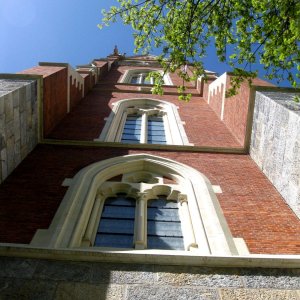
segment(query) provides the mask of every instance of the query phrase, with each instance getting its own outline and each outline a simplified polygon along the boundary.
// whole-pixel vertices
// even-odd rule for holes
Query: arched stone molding
[[[161,74],[162,76],[163,74],[164,85],[173,85],[173,84],[169,75],[170,74],[164,74],[163,71],[159,70],[151,69],[144,68],[146,69],[139,69],[141,68],[137,69],[126,70],[120,81],[122,83],[131,83],[131,81],[132,77],[138,75],[146,77],[150,72],[156,72]],[[153,84],[153,80],[152,82],[150,78],[150,84]],[[142,83],[138,83],[136,84],[140,84]]]
[[[154,111],[163,117],[165,133],[167,140],[167,144],[176,145],[192,145],[189,141],[184,129],[183,123],[180,118],[178,111],[178,107],[175,105],[166,101],[149,98],[144,99],[138,98],[133,98],[129,99],[123,99],[113,104],[113,108],[109,116],[106,120],[106,123],[98,139],[94,141],[116,142],[120,142],[127,116],[134,111],[140,110]],[[145,132],[141,134],[147,135],[147,133]]]
[[[176,198],[182,207],[182,213],[189,215],[185,223],[185,231],[184,238],[190,241],[190,245],[186,246],[186,250],[195,250],[198,254],[209,255],[237,255],[238,251],[213,189],[208,179],[198,171],[188,166],[166,158],[145,154],[136,154],[113,158],[92,164],[79,171],[71,182],[68,190],[48,230],[38,230],[31,244],[35,246],[55,248],[82,247],[86,246],[83,241],[92,219],[95,225],[100,216],[95,212],[99,212],[107,195],[122,191],[134,196],[138,199],[149,200],[149,186],[153,196],[162,193],[167,194],[168,198]],[[118,185],[114,183],[110,184],[107,180],[120,174],[124,170],[128,173],[141,172],[155,174],[173,179],[177,184],[165,186],[160,183],[156,186],[148,183],[127,183],[123,182]]]

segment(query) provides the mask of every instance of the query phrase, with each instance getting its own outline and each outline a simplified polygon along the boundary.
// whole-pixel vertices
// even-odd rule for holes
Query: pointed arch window
[[[164,74],[162,70],[148,69],[144,69],[140,68],[142,69],[137,69],[127,70],[121,79],[121,83],[126,83],[144,85],[153,85],[154,83],[153,78],[148,76],[150,72],[155,72],[159,73],[164,76],[163,77],[163,84],[166,85],[173,85],[169,75],[168,74]]]
[[[132,76],[130,78],[130,83],[135,84],[153,84],[153,79],[150,77],[149,79],[148,76],[149,73],[145,72],[140,72],[142,73],[138,73],[132,74]]]
[[[127,115],[122,133],[121,140],[122,143],[138,143],[161,144],[165,144],[167,143],[165,131],[165,125],[162,113],[158,110],[148,109],[136,109],[136,112]]]
[[[123,249],[162,249],[166,250],[170,249],[192,251],[202,255],[238,255],[241,239],[236,240],[232,236],[212,187],[207,179],[195,169],[169,159],[146,154],[137,154],[118,157],[95,163],[83,169],[71,180],[69,188],[48,230],[38,230],[31,243],[32,246],[62,248],[86,248],[114,250]]]
[[[165,101],[152,99],[127,99],[116,102],[99,137],[96,141],[119,142],[133,144],[133,143],[154,144],[187,145],[193,145],[188,142],[188,139],[184,129],[183,123],[180,119],[177,108],[174,104]]]
[[[99,211],[99,221],[95,236],[93,232],[89,238],[94,247],[124,248],[151,249],[185,250],[181,222],[179,214],[180,204],[177,200],[169,200],[167,194],[155,196],[152,191],[148,191],[154,199],[148,199],[148,196],[143,199],[136,194],[136,198],[128,197],[126,192],[122,193],[118,193],[113,197],[107,197],[104,201],[103,209]],[[106,187],[109,185],[112,190],[116,188],[117,183],[110,182]],[[152,176],[149,172],[147,177]]]

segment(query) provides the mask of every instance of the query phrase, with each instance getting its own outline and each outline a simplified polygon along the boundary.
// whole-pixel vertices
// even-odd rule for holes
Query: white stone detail
[[[65,178],[62,184],[62,186],[67,187],[69,187],[72,183],[73,178]]]
[[[108,181],[106,190],[101,187],[108,179],[118,175],[124,170],[129,173],[142,171],[168,176],[176,177],[177,184],[175,188],[170,185],[170,197],[177,194],[181,198],[186,198],[188,202],[189,219],[191,223],[186,225],[185,228],[193,228],[193,235],[189,236],[187,248],[192,248],[200,254],[207,255],[238,255],[234,241],[215,194],[208,179],[196,170],[186,165],[161,157],[143,154],[121,156],[95,163],[86,167],[76,174],[48,230],[38,230],[32,241],[31,246],[47,247],[54,248],[81,247],[87,233],[91,234],[95,224],[99,221],[100,216],[96,217],[94,213],[95,208],[99,212],[104,202],[105,195],[120,190],[127,189],[134,192],[134,184],[119,183],[119,188],[115,185],[111,191]],[[155,185],[142,183],[141,187],[147,199],[147,186],[155,189]],[[179,195],[177,191],[178,187],[184,194]],[[154,194],[160,191],[151,190]],[[158,190],[164,186],[158,186]],[[186,217],[188,214],[183,212]]]
[[[176,145],[190,145],[178,112],[175,105],[166,101],[159,100],[155,99],[148,99],[135,98],[131,99],[126,99],[118,101],[114,106],[98,139],[94,141],[120,142],[123,130],[127,115],[127,111],[130,110],[144,109],[147,107],[150,109],[155,109],[160,112],[163,116],[165,133],[166,134],[167,144]],[[145,131],[141,133],[146,135]]]
[[[212,185],[213,191],[217,194],[221,194],[222,192],[222,190],[220,186],[218,185]]]
[[[224,73],[209,85],[208,92],[208,105],[210,102],[211,95],[212,96],[219,92],[223,89],[223,91],[221,101],[221,114],[220,119],[223,120],[224,116],[225,98],[226,87],[227,79],[227,73]]]
[[[123,83],[130,83],[132,76],[136,75],[137,74],[141,74],[145,75],[149,73],[150,72],[157,72],[163,75],[163,71],[159,70],[151,69],[133,69],[131,70],[126,70],[123,76],[121,77],[120,82]],[[173,84],[169,75],[170,74],[166,74],[163,76],[164,84],[165,85],[173,85]],[[153,84],[152,78],[151,80],[151,84]],[[146,87],[145,87],[145,89],[150,89]]]

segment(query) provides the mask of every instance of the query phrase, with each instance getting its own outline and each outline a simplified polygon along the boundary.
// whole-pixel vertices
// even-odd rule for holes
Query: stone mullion
[[[148,128],[147,123],[148,121],[148,117],[146,112],[143,112],[142,116],[141,133],[140,142],[143,143],[147,143],[148,137]]]
[[[143,249],[147,248],[146,231],[146,212],[147,206],[146,208],[147,202],[147,198],[145,194],[141,193],[139,198],[137,201],[137,209],[135,225],[136,230],[135,231],[136,235],[135,240],[135,249]]]

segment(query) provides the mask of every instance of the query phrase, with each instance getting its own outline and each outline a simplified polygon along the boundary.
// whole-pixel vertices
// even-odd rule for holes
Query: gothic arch
[[[116,142],[120,142],[127,116],[138,111],[148,111],[147,114],[155,114],[160,115],[163,119],[164,126],[166,137],[166,144],[179,145],[191,145],[188,140],[187,136],[184,129],[183,123],[180,118],[178,111],[178,107],[172,103],[161,100],[149,98],[133,98],[129,99],[124,99],[112,104],[113,108],[98,139],[94,141]],[[144,129],[142,134],[147,135]],[[147,139],[143,142],[147,143]]]
[[[121,83],[125,83],[129,84],[132,83],[132,78],[136,76],[145,77],[143,78],[147,77],[150,72],[156,72],[162,74],[160,75],[164,75],[163,77],[164,85],[173,85],[173,84],[169,75],[170,74],[164,74],[164,72],[160,70],[158,70],[146,68],[144,69],[138,68],[136,69],[126,70],[120,81]],[[143,84],[143,82],[138,80],[137,80],[136,84]],[[150,77],[150,81],[149,84],[153,84],[153,81]]]
[[[137,154],[117,157],[91,164],[80,171],[69,182],[69,188],[48,230],[38,230],[31,245],[55,248],[78,247],[85,247],[83,240],[89,227],[89,222],[101,201],[96,201],[108,192],[103,189],[103,184],[113,177],[120,175],[121,170],[126,170],[127,177],[131,179],[116,185],[117,191],[125,191],[132,194],[136,193],[132,185],[132,174],[137,174],[137,178],[148,178],[153,182],[157,182],[148,174],[154,174],[174,180],[178,187],[166,187],[166,183],[151,187],[151,193],[158,194],[162,190],[168,194],[173,193],[183,205],[188,205],[188,211],[190,215],[190,230],[187,234],[190,245],[185,249],[195,251],[199,254],[208,255],[238,255],[237,248],[212,187],[208,179],[198,171],[188,166],[170,159],[147,154]],[[148,191],[143,191],[139,196],[148,198]]]

